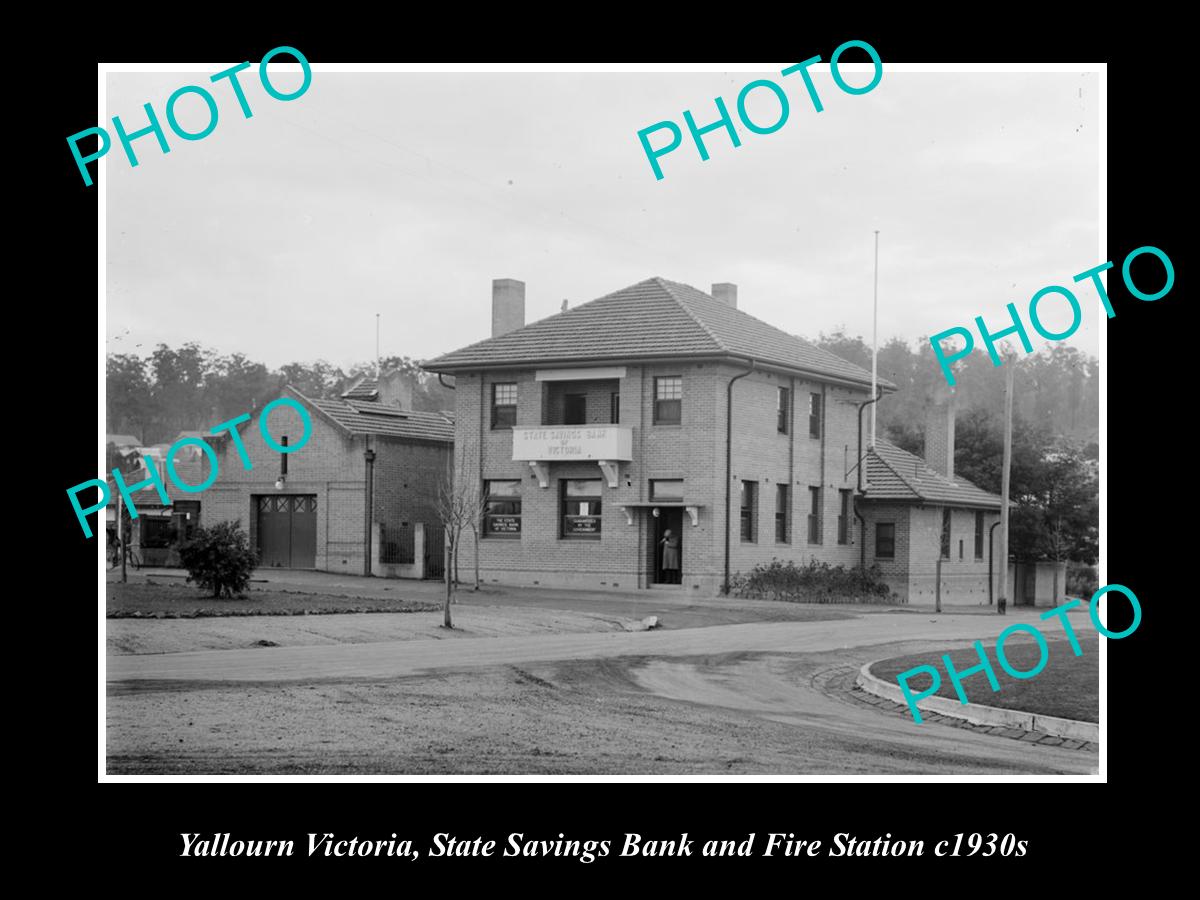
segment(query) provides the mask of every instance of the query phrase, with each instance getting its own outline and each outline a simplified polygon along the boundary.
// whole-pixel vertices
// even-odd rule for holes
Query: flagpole
[[[875,230],[875,263],[874,286],[873,325],[871,398],[877,397],[877,369],[878,335],[877,323],[878,319],[878,264],[879,230]],[[874,448],[876,441],[876,416],[877,404],[871,404],[871,435],[870,446]]]

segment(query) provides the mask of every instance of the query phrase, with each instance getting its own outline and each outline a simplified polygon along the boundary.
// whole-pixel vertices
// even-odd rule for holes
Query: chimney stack
[[[711,295],[716,299],[726,304],[735,309],[737,308],[737,285],[732,283],[713,283],[711,291]]]
[[[522,281],[504,278],[493,280],[492,316],[492,337],[496,337],[523,327],[525,323],[525,285]]]
[[[926,408],[925,429],[925,460],[932,469],[949,478],[954,478],[955,429],[955,392],[946,385],[936,390],[929,400]]]
[[[395,370],[381,374],[377,380],[379,395],[379,402],[384,405],[407,410],[413,410],[413,377],[395,368]]]

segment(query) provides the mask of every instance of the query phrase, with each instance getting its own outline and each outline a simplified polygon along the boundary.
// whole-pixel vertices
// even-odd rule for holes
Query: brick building
[[[205,524],[237,519],[248,529],[252,545],[259,549],[261,567],[309,568],[335,572],[418,575],[427,570],[425,555],[441,556],[441,542],[426,542],[421,560],[415,558],[423,542],[416,539],[422,528],[437,525],[436,505],[439,480],[449,471],[454,430],[451,415],[412,411],[408,380],[386,375],[379,379],[362,379],[338,399],[309,399],[289,387],[284,395],[301,403],[309,413],[313,431],[304,447],[284,455],[266,445],[255,418],[238,429],[253,468],[245,470],[231,439],[210,438],[217,452],[220,476],[203,494]],[[270,432],[279,443],[297,443],[305,428],[297,411],[281,405],[270,413]],[[372,517],[366,518],[369,497]]]
[[[424,363],[429,371],[456,376],[455,475],[481,484],[488,499],[480,549],[481,576],[488,582],[600,588],[643,588],[678,582],[684,591],[710,596],[723,589],[729,576],[775,558],[846,565],[883,563],[899,599],[919,596],[925,584],[907,568],[937,557],[940,532],[928,533],[926,518],[940,519],[942,504],[951,505],[951,541],[973,522],[973,504],[991,506],[993,497],[950,477],[911,479],[884,477],[915,458],[881,442],[869,458],[869,470],[878,476],[879,503],[869,475],[865,494],[859,490],[860,407],[870,396],[870,372],[738,310],[736,286],[717,283],[709,295],[689,286],[656,277],[525,326],[523,282],[503,278],[493,283],[492,337]],[[987,591],[973,558],[945,567],[959,588]],[[663,566],[666,531],[678,538],[679,571]],[[878,541],[878,524],[892,539],[891,555]]]

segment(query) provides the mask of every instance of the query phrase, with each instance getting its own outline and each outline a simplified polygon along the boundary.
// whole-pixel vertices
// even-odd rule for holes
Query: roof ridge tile
[[[726,353],[730,352],[730,348],[718,337],[708,324],[701,320],[675,292],[673,288],[679,284],[660,277],[656,275],[652,280],[657,282],[666,292],[671,299],[713,340],[717,347]],[[689,285],[682,285],[698,292],[704,293]],[[715,299],[711,298],[716,302],[722,302]]]

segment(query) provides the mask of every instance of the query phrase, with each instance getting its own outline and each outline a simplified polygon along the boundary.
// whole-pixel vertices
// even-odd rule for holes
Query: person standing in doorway
[[[660,542],[662,549],[662,562],[663,578],[665,583],[676,584],[681,583],[680,572],[680,538],[673,534],[671,530],[666,529]]]

